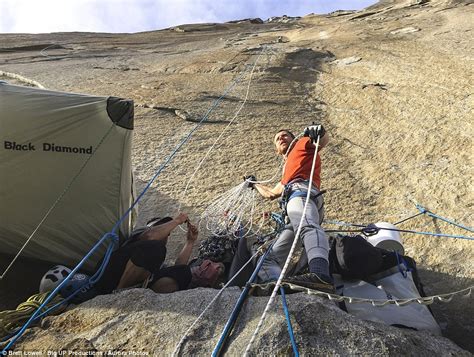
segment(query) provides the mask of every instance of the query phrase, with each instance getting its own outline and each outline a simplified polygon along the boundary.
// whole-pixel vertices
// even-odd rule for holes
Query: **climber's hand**
[[[322,138],[325,134],[326,132],[323,126],[319,124],[314,124],[312,125],[307,127],[304,131],[304,136],[309,137],[313,143],[317,142],[318,138]]]
[[[243,177],[244,181],[247,182],[249,188],[255,189],[254,188],[254,184],[256,183],[257,179],[255,175],[248,175]]]

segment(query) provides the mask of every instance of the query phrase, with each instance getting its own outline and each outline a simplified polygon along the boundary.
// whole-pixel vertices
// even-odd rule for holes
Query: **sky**
[[[214,22],[223,22],[240,19],[258,17],[265,20],[273,16],[303,16],[311,13],[324,14],[340,9],[348,10],[365,8],[376,2],[376,0],[0,0],[0,33],[40,33],[77,31],[90,32],[125,32],[129,33],[162,29],[182,24]]]

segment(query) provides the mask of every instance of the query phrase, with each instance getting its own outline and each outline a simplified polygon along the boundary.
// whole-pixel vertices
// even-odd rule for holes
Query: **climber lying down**
[[[188,265],[192,250],[198,236],[197,227],[190,223],[186,214],[181,213],[175,217],[156,218],[148,222],[146,227],[137,229],[132,232],[129,239],[118,249],[112,253],[110,260],[101,278],[96,285],[97,291],[101,294],[108,294],[115,290],[134,286],[148,280],[147,287],[158,293],[169,293],[186,289],[190,286],[212,286],[218,278],[217,274],[222,274],[224,267],[209,261],[204,261],[201,265],[192,267]],[[163,267],[166,256],[166,246],[169,235],[175,228],[184,223],[188,224],[187,229],[186,241],[173,266]],[[209,274],[211,270],[216,273]]]

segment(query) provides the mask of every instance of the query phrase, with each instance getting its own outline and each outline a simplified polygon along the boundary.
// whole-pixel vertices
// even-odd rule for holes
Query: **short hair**
[[[275,133],[275,137],[278,133],[283,132],[285,132],[289,134],[293,140],[294,138],[295,140],[295,135],[288,129],[281,129],[279,130]]]

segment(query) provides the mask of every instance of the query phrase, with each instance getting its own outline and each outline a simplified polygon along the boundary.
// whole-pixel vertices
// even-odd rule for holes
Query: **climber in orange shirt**
[[[281,181],[273,188],[257,183],[250,183],[263,197],[272,200],[281,197],[286,204],[285,209],[294,231],[296,233],[301,222],[302,224],[300,236],[304,245],[309,267],[309,273],[286,278],[282,281],[318,290],[329,292],[334,292],[333,281],[329,271],[328,255],[329,251],[329,244],[325,232],[321,227],[324,211],[324,204],[320,189],[321,160],[319,150],[326,146],[329,140],[322,125],[314,125],[305,129],[305,136],[297,140],[289,130],[285,129],[278,131],[273,140],[277,154],[284,156],[285,160],[285,165]],[[277,241],[273,247],[268,259],[274,259],[281,268],[289,252],[290,243]],[[310,184],[312,163],[316,153],[315,166],[311,182],[311,194],[306,211],[304,209],[307,194]],[[294,235],[285,234],[285,239],[293,241]],[[319,142],[317,153],[315,142]]]

